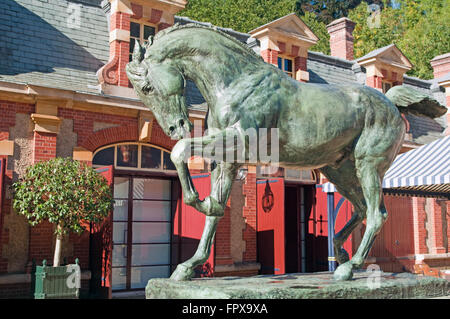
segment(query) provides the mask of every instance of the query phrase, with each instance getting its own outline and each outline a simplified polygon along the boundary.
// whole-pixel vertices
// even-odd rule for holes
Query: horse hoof
[[[352,279],[353,274],[352,270],[353,268],[351,263],[350,262],[346,262],[338,266],[338,267],[335,271],[333,276],[336,281],[344,281]]]
[[[171,279],[177,281],[190,281],[194,274],[194,270],[182,264],[179,264],[176,269],[172,274],[170,278]]]
[[[349,256],[346,250],[342,248],[341,247],[338,251],[337,249],[336,258],[337,261],[340,265],[345,263],[350,260]]]

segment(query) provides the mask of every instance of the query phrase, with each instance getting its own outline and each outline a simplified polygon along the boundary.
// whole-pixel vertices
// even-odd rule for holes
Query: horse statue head
[[[126,72],[128,77],[141,101],[150,108],[155,116],[157,121],[167,135],[173,139],[182,139],[186,133],[191,131],[193,126],[189,119],[184,95],[185,81],[184,77],[180,71],[169,63],[160,62],[155,59],[151,59],[149,49],[154,38],[150,37],[148,43],[145,47],[141,46],[139,40],[136,40],[131,62],[126,65]]]

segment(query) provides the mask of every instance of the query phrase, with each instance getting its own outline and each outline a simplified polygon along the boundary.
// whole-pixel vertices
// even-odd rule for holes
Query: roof
[[[355,60],[358,61],[365,60],[370,58],[378,56],[381,53],[386,51],[391,48],[395,46],[394,44],[390,44],[390,45],[376,49],[361,57]]]
[[[450,52],[440,55],[437,56],[432,59],[431,61],[434,61],[450,57]]]
[[[439,194],[450,198],[450,136],[447,136],[414,150],[399,155],[386,173],[383,182],[383,188],[418,193],[423,192]]]
[[[306,41],[312,43],[316,43],[319,39],[307,25],[294,13],[289,14],[270,22],[256,28],[248,32],[254,37],[257,38],[262,34],[268,35],[266,34],[269,29],[273,33],[280,33],[294,41],[297,40]]]
[[[0,41],[0,50],[2,57],[0,61],[0,81],[29,84],[42,85],[55,88],[87,92],[99,92],[95,87],[98,83],[96,71],[109,60],[109,41],[108,24],[106,16],[99,5],[99,1],[84,1],[79,3],[55,0],[41,1],[9,0],[0,2],[0,31],[2,35],[2,41]],[[69,5],[77,5],[80,9],[81,24],[72,24],[66,19]]]
[[[385,175],[383,181],[383,189],[385,193],[410,195],[415,196],[431,196],[446,197],[450,199],[450,136],[446,136],[421,147],[402,154],[398,155],[393,163]],[[336,188],[333,184],[328,182],[322,185],[323,192],[335,192]]]
[[[394,52],[395,59],[399,60],[401,66],[402,64],[409,69],[413,67],[412,63],[409,60],[394,43],[391,44],[381,48],[376,49],[361,57],[357,59],[355,60],[363,65],[364,61],[370,60],[370,59],[387,55],[390,52]]]
[[[353,68],[354,62],[345,60],[345,59],[329,56],[322,53],[309,51],[307,64],[309,75],[309,82],[313,83],[332,84],[355,84],[357,81]]]
[[[108,14],[102,9],[101,0],[48,0],[44,1],[26,0],[0,0],[0,33],[2,37],[0,44],[0,82],[27,84],[104,96],[100,89],[96,72],[109,60],[109,45]],[[365,83],[365,75],[356,61],[350,61],[316,52],[309,51],[307,64],[310,82],[337,84]],[[422,143],[427,143],[441,136],[445,125],[443,121],[410,117],[413,140]],[[185,96],[190,108],[206,111],[207,106],[203,97],[193,82],[188,81]],[[436,84],[434,80],[428,81],[404,76],[404,84],[412,86],[437,97],[441,103],[445,103],[445,94],[439,91],[433,92],[431,86]],[[255,52],[259,50],[258,41],[252,38],[250,34],[238,32],[231,29],[217,27],[220,31],[224,32],[253,48]],[[78,6],[80,10],[81,23],[73,25],[66,19],[69,6]],[[175,16],[175,22],[183,24],[189,23],[212,24],[193,20],[187,17]],[[371,52],[365,57],[380,54],[394,45],[390,45]],[[281,20],[289,15],[275,21]]]

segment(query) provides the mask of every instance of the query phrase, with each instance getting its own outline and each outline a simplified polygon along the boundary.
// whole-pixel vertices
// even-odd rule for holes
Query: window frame
[[[163,172],[167,173],[169,172],[176,173],[176,170],[164,169],[164,152],[166,152],[170,155],[170,151],[162,147],[155,145],[147,143],[135,142],[121,142],[107,145],[99,148],[93,152],[93,160],[97,153],[105,149],[113,147],[114,153],[114,157],[113,164],[115,169],[120,170],[129,171],[152,172]],[[117,165],[117,146],[121,145],[137,145],[138,149],[137,167],[126,167]],[[142,146],[155,148],[161,150],[161,158],[160,160],[161,168],[157,169],[158,168],[142,168]],[[92,159],[92,164],[94,168],[102,167],[106,165],[102,164],[94,164]]]
[[[134,23],[139,24],[140,28],[140,34],[139,41],[141,45],[145,45],[147,41],[149,40],[144,38],[144,26],[148,26],[154,28],[155,30],[155,36],[158,31],[158,26],[147,21],[145,21],[134,19],[130,19],[130,44],[129,61],[131,61],[132,50],[131,49],[131,43],[137,38],[131,35],[131,23]]]
[[[394,82],[388,81],[382,81],[382,90],[384,94],[388,92],[387,91],[388,91],[394,86],[393,83]],[[390,87],[386,90],[385,89],[385,85],[389,85]]]
[[[278,55],[277,62],[277,66],[278,68],[289,76],[293,78],[295,77],[295,59],[291,57],[284,55]],[[285,64],[288,59],[290,61],[292,66],[292,70],[291,72],[283,70],[285,69]],[[280,69],[278,65],[278,59],[282,59],[282,68]]]

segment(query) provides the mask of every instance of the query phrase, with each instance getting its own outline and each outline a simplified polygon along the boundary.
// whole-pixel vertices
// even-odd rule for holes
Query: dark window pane
[[[129,52],[132,53],[134,49],[135,44],[135,40],[134,38],[130,38],[129,48]]]
[[[130,24],[130,35],[131,37],[140,38],[140,24],[132,22]]]
[[[286,59],[285,60],[285,71],[290,72],[292,72],[292,60]]]
[[[142,146],[141,168],[153,168],[157,169],[161,168],[161,151],[162,150],[151,147],[146,146]]]
[[[150,35],[155,35],[155,28],[154,28],[150,26],[144,25],[144,39],[147,40]]]
[[[278,60],[278,68],[282,70],[283,69],[282,65],[283,59],[279,57],[278,58],[277,62]]]
[[[166,152],[164,152],[163,155],[163,161],[164,165],[163,169],[166,170],[176,170],[176,169],[173,163],[170,158],[170,153]]]
[[[128,167],[137,167],[138,151],[138,146],[136,145],[118,145],[117,148],[117,166]]]
[[[110,147],[97,152],[93,158],[93,165],[114,165],[114,147]]]

